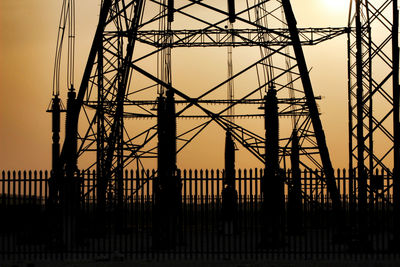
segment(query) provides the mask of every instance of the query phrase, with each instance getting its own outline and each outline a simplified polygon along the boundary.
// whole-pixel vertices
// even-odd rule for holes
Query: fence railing
[[[161,234],[153,229],[160,217],[154,216],[153,178],[156,171],[125,171],[123,181],[123,202],[115,205],[116,195],[111,189],[107,196],[106,209],[100,212],[97,208],[96,174],[92,172],[80,172],[80,204],[71,212],[66,213],[60,205],[48,205],[50,172],[46,171],[2,171],[0,177],[0,255],[3,259],[44,258],[98,259],[114,257],[133,258],[186,258],[230,258],[253,259],[257,258],[286,259],[358,257],[397,257],[399,252],[393,244],[394,236],[392,197],[392,177],[382,170],[369,178],[368,210],[361,214],[356,207],[352,210],[350,202],[357,203],[357,185],[356,172],[350,180],[348,171],[336,170],[336,181],[345,209],[339,214],[333,210],[327,189],[323,182],[323,174],[317,171],[304,171],[301,175],[301,205],[293,208],[289,195],[291,176],[290,171],[286,171],[285,202],[280,219],[282,236],[279,244],[266,244],[265,239],[269,231],[266,226],[270,216],[264,205],[261,190],[262,169],[236,170],[235,181],[237,196],[234,214],[227,220],[223,210],[223,182],[224,172],[219,170],[179,170],[181,185],[181,201],[177,218],[173,246],[160,248],[155,245],[155,235]]]

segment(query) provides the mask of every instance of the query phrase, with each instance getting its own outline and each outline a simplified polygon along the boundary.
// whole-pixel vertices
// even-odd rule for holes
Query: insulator
[[[68,94],[67,104],[66,125],[66,131],[67,133],[71,131],[72,130],[71,127],[72,127],[71,123],[71,114],[73,109],[73,105],[75,100],[76,95],[75,91],[69,91]]]
[[[298,154],[299,152],[299,142],[298,137],[297,130],[293,130],[292,137],[292,154]]]
[[[52,115],[52,129],[53,133],[60,132],[60,100],[57,95],[53,98],[52,107],[52,111],[51,109]]]
[[[298,176],[300,175],[300,171],[299,148],[299,143],[298,134],[296,129],[294,129],[292,135],[292,142],[291,157],[291,161],[293,177]]]
[[[230,130],[226,130],[225,149],[225,179],[224,184],[225,184],[229,186],[234,187],[234,180],[235,160],[235,147]]]
[[[167,90],[166,95],[167,95],[166,100],[166,110],[168,121],[167,129],[168,133],[167,132],[168,138],[168,142],[169,166],[169,170],[174,173],[176,166],[176,127],[177,129],[176,122],[176,117],[174,93],[172,90]]]
[[[59,132],[60,134],[60,114],[61,110],[60,105],[60,100],[57,95],[53,97],[52,104],[52,138],[53,142],[52,147],[52,169],[53,173],[58,173],[58,163],[60,151],[60,147],[59,143],[60,137]]]
[[[236,20],[235,4],[234,0],[228,0],[228,7],[229,21],[230,23],[234,23]]]
[[[174,0],[168,0],[168,22],[173,22],[174,20]]]
[[[301,179],[299,155],[300,155],[299,150],[299,141],[297,129],[294,129],[292,135],[291,141],[292,145],[290,159],[291,159],[292,177],[292,187],[289,188],[288,203],[288,227],[289,231],[294,232],[298,232],[302,227],[301,221],[302,211],[301,185]]]
[[[268,151],[267,155],[266,162],[270,170],[277,171],[279,167],[279,154],[278,150],[279,146],[279,127],[278,108],[277,93],[275,89],[270,89],[267,94],[265,98],[265,119],[266,141],[266,152]]]
[[[74,119],[73,114],[76,95],[75,90],[74,92],[73,87],[68,93],[67,107],[66,124],[66,128],[65,137],[67,145],[66,166],[66,170],[67,176],[72,177],[77,167],[76,165],[77,161],[76,153],[77,149],[77,134],[76,123],[72,120]]]

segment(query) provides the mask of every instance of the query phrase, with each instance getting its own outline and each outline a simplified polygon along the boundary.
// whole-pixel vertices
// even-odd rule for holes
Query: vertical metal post
[[[163,202],[162,196],[164,189],[162,183],[163,176],[165,175],[165,151],[165,125],[165,98],[161,93],[157,100],[157,135],[158,139],[157,150],[157,175],[154,179],[153,184],[153,198],[152,200],[153,204],[153,208],[152,229],[153,233],[152,238],[153,248],[157,249],[162,247],[162,243],[165,239],[163,231],[162,226],[162,209],[161,205]]]
[[[292,139],[291,160],[291,164],[292,172],[293,186],[296,193],[297,195],[298,193],[300,198],[301,191],[300,162],[299,157],[300,153],[299,148],[299,140],[298,136],[297,131],[298,130],[294,129],[292,135]]]
[[[225,151],[225,176],[223,181],[222,200],[222,214],[224,222],[224,234],[233,234],[236,230],[236,226],[237,200],[238,196],[237,191],[235,187],[235,147],[230,130],[226,130]]]
[[[358,204],[360,215],[364,214],[366,210],[367,198],[367,179],[365,171],[364,154],[365,150],[364,135],[364,122],[363,85],[363,59],[362,48],[363,42],[362,35],[361,12],[361,0],[356,0],[356,57],[357,79],[356,105],[357,115],[357,160],[358,190]],[[363,216],[361,215],[359,223],[363,224],[364,222]]]
[[[60,123],[61,103],[58,95],[54,95],[51,106],[51,110],[48,111],[52,113],[52,142],[53,140],[52,147],[52,174],[49,183],[49,207],[53,207],[56,202],[58,192],[59,182],[61,178],[62,173],[61,171],[61,167],[59,163],[60,155],[60,142],[59,144],[60,136]]]
[[[161,86],[158,99],[158,120],[157,124],[158,130],[158,171],[157,176],[154,182],[153,228],[153,246],[156,248],[174,248],[176,245],[180,210],[181,206],[181,183],[180,178],[177,173],[176,156],[176,116],[174,92],[172,89]],[[160,29],[167,32],[167,38],[163,44],[165,49],[161,53],[161,80],[170,86],[172,82],[171,49],[172,38],[171,29],[171,24],[174,19],[169,16],[173,10],[173,2],[169,0],[167,7],[163,12],[168,12],[168,19],[161,22]]]
[[[347,61],[348,65],[348,135],[349,145],[348,143],[349,177],[349,206],[350,214],[352,214],[355,210],[354,203],[355,205],[354,196],[354,174],[353,167],[354,169],[353,162],[353,104],[352,100],[351,77],[351,63],[352,65],[351,58],[351,31],[349,30],[347,34],[347,49],[348,57]]]
[[[124,148],[123,150],[124,138],[124,123],[123,116],[121,116],[119,128],[118,133],[119,137],[118,138],[116,150],[117,154],[117,163],[115,176],[116,182],[115,180],[116,186],[116,223],[118,229],[121,229],[123,221],[123,213],[124,191],[124,176],[123,178],[124,172],[123,163],[124,159],[123,154]]]
[[[174,0],[168,0],[168,22],[173,22],[174,20]]]
[[[52,168],[53,174],[59,173],[58,172],[58,162],[60,154],[60,142],[59,144],[60,137],[59,132],[60,134],[60,114],[61,110],[60,105],[60,100],[56,94],[53,98],[52,103],[52,138],[53,143],[52,146]]]
[[[166,93],[166,110],[168,117],[168,121],[167,119],[168,124],[167,128],[168,128],[167,136],[168,140],[167,145],[168,143],[168,171],[169,175],[174,176],[176,176],[177,167],[176,156],[176,118],[175,103],[174,94],[173,90],[168,89]]]
[[[265,98],[265,149],[266,153],[265,158],[265,172],[262,183],[263,203],[263,210],[265,233],[263,243],[264,246],[271,247],[281,246],[283,241],[283,231],[284,227],[283,223],[284,203],[284,186],[282,174],[279,167],[279,128],[278,107],[277,92],[272,85],[269,89]]]
[[[231,132],[232,130],[230,126],[226,131],[225,146],[225,175],[223,183],[222,196],[222,212],[224,232],[226,234],[233,234],[236,230],[236,222],[238,194],[235,185],[235,146]],[[229,80],[227,86],[227,94],[228,106],[229,108],[227,113],[229,117],[228,119],[230,122],[234,122],[234,107],[231,107],[234,96],[234,79],[232,79],[233,75],[233,47],[228,45],[227,62],[227,67],[228,71],[227,76]],[[233,24],[236,20],[234,0],[228,0],[229,21],[227,27],[231,33],[233,30]],[[233,34],[229,34],[229,42],[233,42]]]
[[[394,165],[393,181],[394,185],[393,189],[395,220],[395,227],[396,231],[395,235],[396,241],[400,241],[400,232],[399,228],[400,216],[399,212],[400,212],[400,161],[400,103],[399,70],[399,38],[398,34],[399,30],[399,19],[398,2],[397,0],[393,0],[393,25],[392,36],[393,70],[393,120],[394,142]]]
[[[67,149],[68,153],[67,153],[65,170],[66,172],[66,176],[72,178],[77,169],[77,123],[74,122],[75,112],[75,102],[76,92],[72,87],[68,93],[67,107],[66,128],[66,143],[68,144]]]
[[[265,162],[267,175],[271,175],[272,176],[277,174],[279,170],[279,130],[278,107],[277,92],[274,88],[270,88],[267,93],[265,100],[265,125],[266,141],[265,148],[266,154],[266,158]]]
[[[129,51],[126,55],[125,59],[118,61],[121,78],[120,77],[118,87],[119,89],[117,99],[118,103],[118,107],[116,111],[116,117],[113,119],[116,121],[115,136],[116,136],[115,143],[115,154],[116,159],[115,174],[115,195],[113,200],[116,213],[115,220],[116,227],[120,229],[122,225],[122,217],[123,195],[124,188],[123,177],[123,164],[124,160],[123,156],[124,142],[124,97],[125,93],[128,89],[127,87],[127,83],[129,72],[129,68],[127,65],[131,58],[133,53],[132,45],[134,37],[129,40],[128,49]],[[119,48],[118,50],[121,60],[123,57],[124,43],[122,37],[118,37],[118,44]],[[107,171],[111,171],[107,166]],[[132,33],[133,26],[130,30]],[[107,176],[106,179],[110,179]]]
[[[373,129],[374,125],[373,120],[373,91],[372,62],[373,58],[372,54],[373,52],[372,42],[371,21],[369,7],[369,1],[366,1],[367,18],[368,44],[368,82],[369,80],[368,89],[369,100],[368,115],[368,124],[369,134],[368,132],[369,140],[368,154],[369,162],[369,173],[370,180],[374,173],[374,133]]]
[[[298,233],[302,229],[303,225],[303,211],[301,191],[301,176],[299,154],[300,156],[299,145],[299,141],[296,128],[294,129],[292,135],[292,139],[291,158],[291,169],[292,179],[288,194],[289,199],[288,200],[288,226],[289,232],[294,233]]]
[[[226,185],[233,188],[235,187],[235,182],[234,178],[235,174],[235,147],[231,132],[228,130],[227,132],[226,130],[225,147],[225,170],[224,185]]]
[[[372,94],[373,96],[373,91],[372,62],[373,58],[372,53],[373,53],[372,40],[371,20],[370,16],[369,5],[369,1],[366,1],[366,8],[367,12],[366,17],[367,17],[368,45],[368,82],[369,80],[368,89],[369,102],[368,107],[368,127],[369,131],[367,136],[369,141],[368,144],[368,149],[369,169],[368,173],[365,173],[365,178],[367,181],[367,177],[369,177],[370,183],[373,178],[375,168],[374,165],[374,133],[373,129],[374,125],[373,108],[373,103],[374,105]],[[373,210],[374,202],[374,191],[370,189],[369,194],[369,205],[368,207],[370,215]],[[368,190],[366,189],[366,199],[367,197]],[[367,182],[365,180],[366,188],[367,186]]]
[[[159,95],[158,102],[158,174],[155,180],[153,189],[154,195],[153,228],[153,244],[155,248],[171,248],[175,247],[178,227],[178,217],[181,201],[181,186],[180,177],[177,176],[176,157],[176,122],[174,94],[172,90],[167,90],[166,97]]]
[[[97,185],[96,189],[97,203],[97,208],[101,215],[105,211],[106,195],[106,188],[105,165],[105,161],[106,155],[104,146],[105,142],[104,138],[105,136],[105,127],[104,123],[105,119],[104,114],[104,95],[103,72],[103,40],[99,39],[98,47],[97,60],[98,83],[97,106],[97,139],[96,143],[97,147],[96,164],[96,173]]]
[[[228,0],[228,7],[229,21],[230,23],[234,23],[236,20],[235,4],[235,0]]]
[[[75,110],[76,98],[75,100],[76,94],[73,86],[68,92],[66,126],[66,140],[67,148],[65,170],[65,178],[64,176],[61,182],[60,195],[60,200],[63,213],[62,220],[63,242],[67,247],[69,249],[75,241],[76,235],[76,215],[79,198],[77,185],[79,187],[77,176],[78,171],[77,166],[77,125],[73,119],[75,116],[76,108]]]

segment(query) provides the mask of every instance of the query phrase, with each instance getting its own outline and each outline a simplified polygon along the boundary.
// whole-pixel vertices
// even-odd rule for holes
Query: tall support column
[[[155,249],[164,248],[167,242],[166,237],[166,232],[164,220],[168,215],[164,208],[166,196],[166,186],[164,182],[166,174],[166,164],[167,159],[166,152],[166,138],[165,133],[166,129],[165,122],[166,124],[165,103],[165,97],[162,95],[160,95],[157,100],[157,117],[158,149],[157,162],[158,168],[157,172],[157,177],[154,178],[153,187],[153,246]]]
[[[359,223],[364,225],[365,219],[363,215],[366,211],[367,199],[367,179],[365,169],[364,154],[365,150],[364,135],[363,126],[364,128],[364,115],[363,108],[364,110],[363,95],[363,56],[362,45],[363,47],[362,38],[361,9],[361,0],[356,0],[356,47],[357,81],[357,97],[356,101],[357,109],[357,127],[357,159],[358,193],[358,204],[360,215]]]
[[[291,162],[291,175],[292,173],[291,187],[289,188],[288,201],[288,226],[289,232],[294,233],[299,233],[303,227],[303,211],[301,191],[301,176],[299,154],[299,141],[297,131],[298,130],[294,129],[292,135]]]
[[[47,111],[52,113],[52,142],[53,140],[52,147],[52,174],[49,183],[49,200],[48,204],[53,207],[56,202],[57,196],[58,184],[62,174],[61,169],[59,164],[60,152],[60,123],[61,103],[58,95],[55,95],[52,100],[51,106],[51,110]]]
[[[53,97],[52,104],[52,139],[53,142],[52,147],[52,170],[54,174],[58,173],[58,162],[60,154],[60,134],[59,136],[60,130],[60,115],[61,111],[60,104],[60,100],[57,95]]]
[[[265,158],[265,171],[262,183],[263,203],[263,211],[265,231],[263,238],[263,245],[269,247],[273,246],[274,247],[282,245],[283,241],[283,237],[284,223],[283,219],[284,209],[284,186],[282,174],[279,167],[279,128],[278,109],[277,92],[272,86],[268,91],[265,100],[265,149],[266,153]]]
[[[168,0],[168,22],[173,22],[174,20],[174,0]]]
[[[118,133],[119,137],[118,136],[118,141],[116,149],[117,158],[117,162],[115,175],[116,183],[116,204],[115,206],[117,214],[116,215],[116,224],[119,229],[122,229],[124,216],[123,210],[124,196],[124,181],[123,183],[124,167],[123,165],[124,155],[123,156],[124,151],[123,147],[124,141],[124,121],[122,115]]]
[[[373,65],[369,62],[372,62],[373,58],[373,47],[371,25],[371,21],[370,12],[367,12],[367,27],[368,49],[368,61],[370,64],[368,64],[368,94],[369,96],[373,95]],[[368,149],[364,148],[366,151],[369,162],[368,164],[369,168],[365,170],[365,180],[369,177],[370,183],[373,178],[375,169],[374,162],[374,136],[373,132],[369,132],[364,140],[366,140],[368,136]],[[374,100],[371,96],[368,103],[368,129],[373,129],[374,125],[373,116]],[[369,204],[368,209],[369,213],[373,213],[374,203],[374,194],[373,190],[370,190],[369,195]],[[366,5],[366,9],[369,10],[369,3],[367,0]],[[365,197],[367,198],[368,191],[366,187],[366,190]],[[367,180],[365,183],[367,188]]]
[[[237,193],[235,186],[235,147],[231,132],[228,130],[226,131],[225,148],[225,174],[223,183],[222,198],[222,214],[224,222],[224,234],[232,234],[236,232],[237,198],[238,198]]]
[[[237,214],[237,201],[238,195],[235,186],[235,146],[232,134],[232,128],[228,127],[226,131],[225,146],[225,173],[222,194],[222,204],[223,228],[224,234],[232,234],[237,232],[237,224],[236,220]],[[227,84],[227,92],[228,108],[227,113],[229,117],[228,119],[230,122],[234,122],[234,107],[231,107],[231,104],[234,99],[234,90],[233,67],[233,47],[228,45],[227,62],[227,67],[228,71],[227,76],[229,80]],[[229,21],[227,27],[229,31],[233,31],[233,24],[236,20],[234,0],[228,0],[228,5]],[[233,34],[229,34],[229,41],[233,43]]]
[[[112,199],[114,210],[115,208],[116,213],[114,218],[117,229],[122,229],[123,213],[123,194],[124,190],[123,175],[124,166],[123,165],[124,157],[123,159],[124,141],[124,112],[125,108],[124,103],[124,96],[129,89],[128,86],[128,77],[130,72],[128,65],[133,55],[133,48],[134,38],[129,40],[128,47],[128,52],[124,60],[120,60],[118,62],[118,66],[120,77],[118,80],[118,86],[119,90],[117,99],[118,105],[114,119],[116,123],[115,132],[115,157],[115,171],[115,194]],[[117,42],[119,47],[118,52],[120,54],[120,58],[122,59],[124,54],[124,45],[123,38],[119,37]],[[134,33],[133,27],[129,30]],[[106,180],[112,180],[108,176]]]
[[[105,174],[105,160],[106,156],[105,149],[105,128],[104,103],[104,95],[103,72],[103,46],[101,38],[98,45],[98,53],[97,58],[98,63],[97,67],[98,77],[97,107],[97,140],[96,171],[97,185],[96,189],[97,203],[97,209],[100,214],[103,214],[105,210],[106,200],[106,192],[107,184]]]
[[[177,146],[176,141],[176,111],[175,106],[174,91],[166,86],[159,85],[158,110],[158,119],[157,123],[158,135],[158,172],[154,184],[154,201],[153,224],[153,243],[155,248],[171,248],[175,247],[177,240],[178,226],[181,201],[181,185],[180,178],[177,174],[176,155]],[[160,29],[167,33],[167,37],[164,41],[163,45],[165,46],[163,50],[160,54],[160,62],[159,69],[161,76],[161,80],[168,85],[172,85],[172,76],[171,51],[172,35],[170,35],[172,18],[168,15],[168,19],[163,19],[159,25]],[[168,0],[168,8],[161,12],[171,14],[173,10],[173,2]]]
[[[231,132],[230,131],[226,131],[225,146],[225,170],[224,185],[234,188],[235,186],[235,147]]]
[[[399,75],[399,38],[398,34],[399,30],[399,19],[398,2],[397,0],[393,0],[393,21],[392,38],[393,68],[393,99],[394,103],[393,108],[393,118],[394,140],[394,165],[393,182],[394,184],[393,189],[395,220],[395,237],[397,242],[400,242],[400,231],[399,227],[400,219],[400,164],[400,107],[400,98]]]
[[[235,0],[228,0],[228,7],[229,21],[230,23],[234,23],[236,20],[235,4]]]
[[[62,238],[63,244],[69,248],[75,243],[76,239],[77,213],[79,208],[79,192],[80,188],[77,165],[77,130],[76,125],[73,120],[75,110],[76,98],[75,100],[76,94],[73,87],[68,92],[66,125],[66,140],[67,148],[65,170],[65,175],[61,182],[60,199],[62,214]]]
[[[279,172],[279,128],[278,107],[277,92],[275,88],[270,88],[267,93],[265,100],[265,126],[266,142],[265,146],[266,156],[266,169],[267,175],[274,176]]]
[[[290,0],[282,0],[282,3],[293,45],[293,47],[297,62],[306,98],[307,105],[309,109],[311,119],[315,134],[326,179],[326,183],[333,203],[334,209],[339,210],[341,209],[341,204],[340,195],[336,185],[333,167],[331,162],[326,140],[315,99],[315,98],[308,70],[298,33],[297,24],[291,5]]]
[[[353,150],[353,110],[352,93],[350,89],[351,87],[351,44],[350,37],[351,33],[350,30],[347,34],[347,51],[348,59],[347,57],[348,69],[348,86],[349,90],[348,91],[348,129],[349,141],[348,146],[349,168],[349,210],[351,215],[355,210],[355,205],[354,183],[354,179]]]
[[[74,109],[75,108],[76,94],[73,88],[68,92],[67,108],[66,129],[66,143],[68,144],[67,149],[67,153],[65,169],[67,178],[70,178],[74,177],[74,173],[77,169],[77,154],[76,156],[77,148],[77,132],[76,123],[74,123],[73,118],[75,114]]]
[[[349,69],[349,101],[353,103],[349,107],[349,115],[353,116],[354,123],[349,123],[350,155],[350,164],[357,168],[358,183],[358,192],[359,222],[361,238],[366,239],[368,220],[367,215],[370,208],[375,208],[374,204],[378,201],[391,201],[390,197],[376,193],[373,186],[379,177],[375,177],[374,173],[377,168],[384,170],[389,176],[393,174],[393,190],[394,210],[396,210],[396,203],[399,198],[397,176],[400,157],[399,152],[399,84],[398,19],[398,5],[397,0],[383,1],[357,0],[351,5],[349,21],[349,56],[350,60]],[[368,191],[368,174],[370,179],[372,188]],[[367,207],[368,193],[370,197],[370,205]],[[394,219],[394,225],[398,225],[395,214]],[[394,227],[396,232],[398,227]],[[364,240],[359,240],[365,244]],[[394,169],[392,174],[392,165]]]
[[[369,132],[369,144],[368,151],[369,166],[369,170],[368,174],[370,178],[374,175],[375,166],[374,165],[374,157],[373,159],[374,151],[374,134]],[[372,62],[373,56],[373,45],[372,38],[371,23],[370,12],[367,12],[367,21],[368,55],[368,62]],[[372,97],[370,97],[368,105],[368,128],[372,130],[374,126],[373,119],[373,112],[374,102]],[[368,94],[371,95],[373,94],[373,80],[372,73],[373,69],[373,64],[369,63],[368,66]],[[366,5],[366,9],[369,10],[369,3],[367,0]]]
[[[181,185],[180,178],[177,174],[176,159],[176,122],[174,94],[172,90],[167,90],[166,97],[162,96],[158,97],[158,174],[154,183],[154,201],[153,224],[153,244],[155,248],[171,248],[175,247],[177,241],[178,223],[178,217],[180,212],[181,200]]]

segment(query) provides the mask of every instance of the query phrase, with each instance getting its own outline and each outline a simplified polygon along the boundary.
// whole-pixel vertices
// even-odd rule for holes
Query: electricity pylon
[[[327,187],[335,207],[341,205],[318,108],[302,47],[306,45],[314,45],[348,32],[347,28],[312,28],[298,29],[293,11],[289,0],[230,1],[226,3],[211,1],[188,1],[102,0],[98,25],[81,82],[76,97],[71,93],[67,115],[67,131],[58,166],[68,172],[77,171],[77,161],[81,170],[95,171],[95,185],[83,185],[82,196],[95,198],[100,208],[105,210],[107,203],[119,205],[124,201],[124,169],[128,167],[143,169],[148,161],[158,162],[157,178],[161,184],[162,175],[176,180],[177,161],[176,156],[210,124],[215,123],[225,131],[229,131],[236,144],[252,153],[255,158],[267,166],[268,152],[265,132],[252,129],[239,123],[238,119],[264,118],[268,103],[265,96],[271,89],[275,92],[279,109],[276,114],[280,120],[289,117],[293,118],[292,128],[285,132],[277,129],[280,133],[276,145],[277,156],[275,170],[290,167],[293,129],[296,128],[296,153],[299,159],[297,164],[309,170],[317,168],[325,173],[319,177]],[[173,82],[178,75],[173,69],[174,50],[179,48],[194,49],[196,47],[210,48],[229,47],[243,51],[251,51],[239,70],[226,77],[225,72],[221,72],[222,80],[211,88],[203,86],[199,95],[195,97],[189,88],[181,88]],[[234,79],[235,83],[235,99],[222,99],[217,94]],[[204,122],[183,130],[176,126],[176,121],[183,118],[196,118]],[[202,64],[197,57],[196,61],[186,61],[187,66]],[[190,86],[208,79],[199,80],[185,86]],[[228,21],[235,26],[225,28]],[[77,143],[76,152],[70,145]],[[235,114],[229,113],[235,106]],[[150,119],[139,123],[138,119]],[[156,123],[150,123],[154,119],[158,119]],[[249,55],[258,55],[256,59]],[[169,187],[168,183],[160,186]],[[239,118],[233,122],[232,117]]]

